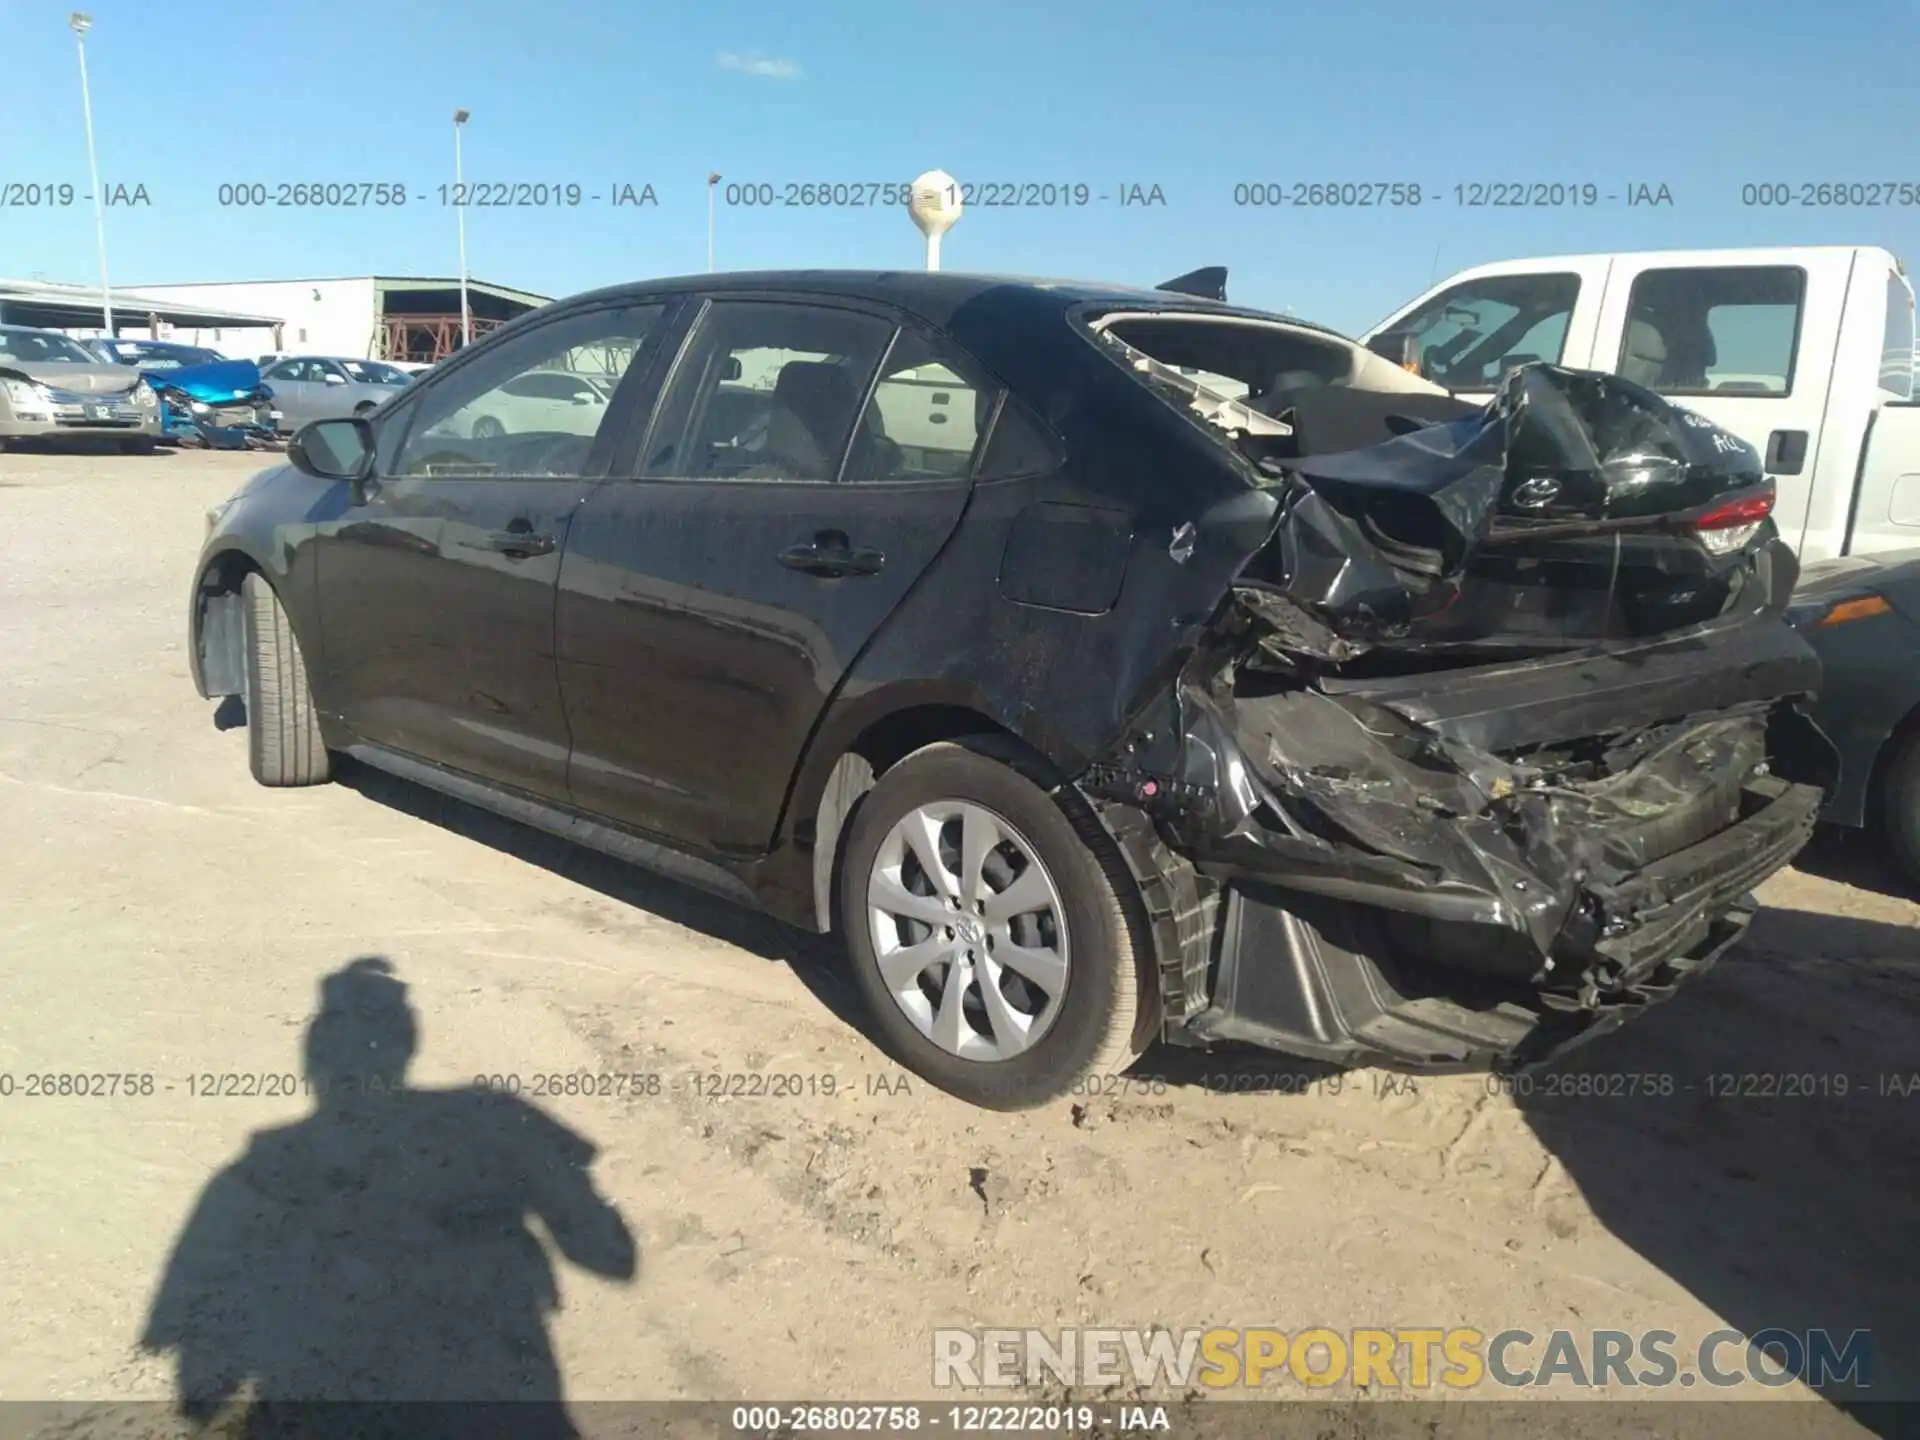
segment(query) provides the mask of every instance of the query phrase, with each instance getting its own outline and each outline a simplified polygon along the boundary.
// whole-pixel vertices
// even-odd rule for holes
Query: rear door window
[[[839,474],[876,372],[897,328],[891,322],[857,311],[803,303],[721,300],[707,306],[676,365],[647,444],[645,476],[714,479],[833,481]]]
[[[1879,388],[1899,400],[1906,401],[1913,399],[1913,376],[1915,357],[1915,301],[1913,293],[1901,275],[1888,274],[1886,304]]]
[[[853,440],[843,478],[855,482],[963,479],[971,473],[974,457],[1000,392],[999,386],[967,376],[975,368],[962,357],[913,329],[902,329],[889,352]]]
[[[1780,398],[1790,394],[1806,285],[1806,271],[1788,266],[1727,266],[1646,270],[1635,278],[1629,295],[1627,320],[1618,368],[1621,375],[1666,395],[1733,395]]]

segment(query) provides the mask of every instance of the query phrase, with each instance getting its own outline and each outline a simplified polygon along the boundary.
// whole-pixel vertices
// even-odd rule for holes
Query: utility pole
[[[453,111],[455,171],[455,197],[458,222],[459,248],[459,281],[463,348],[471,344],[472,339],[465,224],[466,196],[464,192],[462,165],[462,131],[470,115],[468,110],[460,108]]]
[[[93,195],[100,274],[103,322],[109,339],[115,335],[108,270],[104,218],[104,195],[98,168],[91,111],[90,88],[85,56],[84,35],[92,26],[92,17],[85,12],[70,12],[68,23],[76,36],[81,79],[86,138]]]

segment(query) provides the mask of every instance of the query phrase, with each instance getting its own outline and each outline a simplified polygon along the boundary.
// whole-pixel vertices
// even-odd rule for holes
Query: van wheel
[[[1138,1059],[1158,1023],[1157,1001],[1143,989],[1140,957],[1151,954],[1133,917],[1140,907],[1122,858],[1077,793],[1049,794],[1037,767],[989,738],[926,746],[885,772],[861,802],[849,825],[841,877],[840,916],[859,981],[890,1054],[935,1085],[984,1108],[1028,1109],[1066,1094],[1091,1077],[1115,1075]]]
[[[324,783],[330,776],[329,756],[322,741],[301,648],[276,593],[262,576],[250,572],[243,581],[244,638],[246,665],[245,690],[247,713],[250,767],[255,780],[266,786],[300,786]]]
[[[1903,739],[1886,760],[1877,798],[1880,824],[1894,859],[1910,883],[1920,887],[1920,732]]]

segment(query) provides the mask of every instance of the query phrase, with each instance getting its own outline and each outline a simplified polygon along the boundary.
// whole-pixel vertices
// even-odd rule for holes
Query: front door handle
[[[552,553],[556,547],[555,537],[526,530],[510,529],[490,535],[487,540],[489,548],[511,559],[523,559]]]
[[[884,553],[878,550],[852,547],[844,534],[836,531],[818,533],[810,543],[793,546],[779,553],[779,563],[788,568],[827,578],[839,578],[852,575],[871,575],[880,571],[884,564]]]

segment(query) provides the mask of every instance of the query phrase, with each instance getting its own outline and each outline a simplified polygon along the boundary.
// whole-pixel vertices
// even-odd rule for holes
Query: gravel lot
[[[932,1397],[931,1332],[938,1326],[1458,1326],[1552,1330],[1872,1329],[1875,1393],[1920,1398],[1920,1102],[1880,1089],[1920,1070],[1920,912],[1861,843],[1821,842],[1800,869],[1770,881],[1750,943],[1686,995],[1577,1057],[1553,1094],[1493,1095],[1483,1077],[1334,1076],[1273,1057],[1153,1052],[1122,1092],[1013,1117],[974,1111],[910,1079],[876,1051],[832,945],[379,776],[298,792],[255,788],[234,712],[199,700],[188,678],[184,609],[205,509],[271,457],[187,452],[151,457],[0,455],[0,1077],[0,1374],[0,1397],[94,1401],[172,1396],[174,1361],[139,1342],[216,1322],[159,1294],[177,1240],[207,1190],[203,1221],[174,1272],[288,1339],[244,1335],[247,1364],[378,1381],[398,1356],[448,1389],[509,1369],[549,1339],[567,1399]],[[292,1075],[325,977],[370,955],[389,960],[419,1020],[411,1084],[433,1090],[508,1075],[561,1130],[467,1095],[390,1105],[351,1128],[315,1129],[302,1094],[205,1095],[209,1078]],[[515,1164],[524,1167],[562,1303],[544,1313],[546,1266],[458,1192]],[[1894,1433],[1800,1390],[1746,1388],[1770,1401],[1767,1433]],[[301,1284],[263,1212],[278,1186],[328,1208]],[[27,1097],[26,1076],[152,1075],[152,1093]],[[535,1094],[541,1075],[660,1076],[659,1094]],[[1806,1096],[1725,1095],[1713,1075],[1827,1076]],[[732,1074],[789,1076],[797,1094],[712,1098],[697,1092]],[[588,1146],[601,1204],[549,1179]],[[1615,1422],[1583,1406],[1576,1427],[1613,1433]],[[395,1291],[395,1254],[424,1276]],[[252,1144],[246,1168],[207,1189]],[[1382,1433],[1378,1415],[1338,1433]]]

